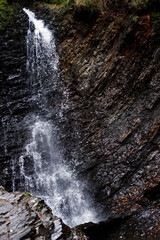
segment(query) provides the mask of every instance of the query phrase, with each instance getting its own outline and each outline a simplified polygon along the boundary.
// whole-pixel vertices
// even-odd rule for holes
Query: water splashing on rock
[[[45,200],[52,209],[54,214],[63,218],[63,221],[70,226],[74,226],[86,222],[93,221],[97,221],[94,211],[90,206],[88,197],[83,190],[84,188],[82,183],[76,179],[76,175],[73,170],[69,169],[69,168],[61,155],[56,142],[56,123],[49,121],[39,110],[37,116],[33,115],[33,120],[30,129],[31,134],[30,139],[26,144],[24,152],[19,159],[19,163],[21,176],[24,180],[25,191],[28,191],[41,197]],[[46,81],[51,81],[55,87],[58,80],[57,76],[58,64],[58,57],[56,50],[55,40],[51,31],[45,26],[43,21],[37,19],[32,11],[24,9],[29,18],[29,29],[27,35],[27,69],[29,77],[30,85],[36,87],[37,95],[47,90],[43,86]],[[38,103],[42,105],[41,109],[46,107],[44,103]]]

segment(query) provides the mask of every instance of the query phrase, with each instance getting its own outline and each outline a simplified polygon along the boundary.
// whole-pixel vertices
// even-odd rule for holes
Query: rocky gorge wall
[[[0,40],[1,43],[0,48],[0,59],[1,63],[0,70],[0,86],[1,84],[0,93],[0,110],[1,114],[0,121],[0,129],[1,133],[0,144],[0,162],[1,166],[0,177],[0,181],[6,188],[11,190],[12,186],[12,160],[17,157],[18,154],[20,154],[21,148],[25,138],[25,128],[22,129],[23,119],[26,115],[28,111],[30,104],[28,101],[28,96],[30,93],[29,87],[25,81],[26,57],[26,51],[25,36],[27,29],[26,18],[25,20],[24,15],[21,10],[20,12],[16,12],[14,18],[5,29],[1,29]],[[17,183],[19,181],[17,178]]]
[[[53,85],[51,86],[52,82],[48,80],[43,84],[44,94],[37,101],[37,94],[39,82],[35,83],[34,86],[30,84],[28,73],[26,69],[27,57],[26,37],[28,28],[28,18],[22,9],[22,6],[17,5],[17,9],[15,10],[13,18],[8,25],[1,29],[1,36],[0,34],[1,43],[0,47],[1,51],[0,57],[1,61],[0,80],[1,87],[0,90],[0,109],[1,113],[0,120],[0,128],[1,132],[0,145],[0,160],[1,164],[0,179],[1,184],[9,191],[18,190],[25,191],[24,186],[24,179],[23,174],[20,174],[21,170],[21,164],[19,160],[20,156],[25,150],[25,145],[29,140],[31,136],[30,128],[33,123],[33,118],[39,112],[41,112],[42,118],[47,115],[47,119],[54,119],[55,122],[57,117],[56,115],[60,108],[62,96],[59,82],[59,89],[55,90]],[[29,175],[33,173],[33,166],[29,158],[25,158],[25,169]],[[44,98],[48,106],[43,109]],[[53,101],[52,108],[50,102]],[[61,121],[64,121],[62,117]]]
[[[96,19],[83,21],[76,18],[73,9],[59,11],[51,8],[42,7],[37,9],[37,15],[45,19],[56,31],[57,45],[60,58],[61,76],[63,85],[68,92],[68,107],[64,113],[66,117],[59,124],[65,134],[60,136],[60,141],[66,149],[63,153],[68,163],[72,165],[69,161],[74,156],[77,162],[76,168],[80,178],[90,182],[91,195],[97,204],[100,215],[101,204],[107,220],[96,227],[92,226],[82,228],[91,239],[143,239],[156,239],[160,236],[159,229],[159,186],[160,177],[159,173],[160,111],[159,105],[160,87],[159,58],[160,50],[159,46],[160,30],[159,22],[153,24],[150,11],[136,16],[128,13],[105,9]],[[1,161],[0,182],[10,191],[12,187],[12,159],[17,159],[22,150],[22,142],[26,141],[28,125],[24,128],[24,120],[30,111],[37,108],[28,96],[31,95],[29,85],[24,90],[25,80],[25,65],[26,61],[25,36],[27,30],[26,19],[23,14],[18,16],[16,31],[11,27],[1,37],[2,42],[1,55],[3,71],[1,81],[1,131],[3,136],[1,140]],[[61,101],[61,97],[57,98],[55,93],[50,92],[47,96],[52,119],[54,115],[51,108],[56,106],[55,102]],[[23,189],[23,179],[15,179],[16,188]],[[14,171],[19,171],[18,166]],[[57,112],[59,108],[57,104]]]
[[[159,167],[160,153],[159,148],[160,134],[159,130],[160,122],[160,109],[159,105],[160,89],[160,74],[159,70],[160,64],[159,58],[160,50],[159,46],[160,34],[159,22],[154,23],[150,12],[146,12],[135,17],[134,14],[107,9],[94,21],[82,21],[76,20],[72,10],[66,13],[56,16],[56,20],[59,24],[60,32],[56,33],[59,40],[59,51],[61,58],[61,66],[64,76],[64,81],[70,92],[70,97],[72,105],[68,112],[68,116],[71,125],[74,131],[78,131],[80,138],[77,149],[81,149],[79,156],[79,164],[78,169],[84,177],[88,176],[97,201],[103,203],[105,211],[109,217],[119,216],[124,217],[129,216],[128,225],[123,229],[119,230],[119,237],[126,237],[126,239],[134,239],[150,237],[156,239],[159,235],[159,225],[158,221],[159,211]],[[115,238],[111,237],[106,239],[118,239],[116,234]],[[155,216],[155,222],[151,219]]]

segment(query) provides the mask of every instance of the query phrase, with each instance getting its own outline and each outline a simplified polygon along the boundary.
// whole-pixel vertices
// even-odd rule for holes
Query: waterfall
[[[56,50],[55,41],[51,31],[46,27],[45,28],[44,23],[42,20],[38,20],[35,18],[35,14],[29,10],[25,9],[24,8],[24,12],[28,15],[29,19],[29,27],[27,35],[27,67],[28,73],[30,77],[30,82],[32,85],[36,85],[38,83],[43,84],[42,83],[41,81],[45,78],[50,76],[52,72],[57,70],[58,62],[58,56],[56,52]],[[38,82],[37,81],[38,78]]]
[[[56,130],[56,122],[49,120],[42,115],[40,109],[37,114],[32,116],[33,120],[29,127],[30,133],[30,138],[24,147],[24,153],[19,157],[20,178],[23,179],[25,191],[28,191],[43,198],[52,209],[54,214],[62,218],[64,222],[70,226],[74,226],[86,222],[93,222],[97,221],[94,211],[90,205],[89,200],[84,191],[83,184],[78,180],[76,178],[74,171],[67,166],[58,148],[56,141],[57,138],[55,128]],[[26,39],[27,45],[27,63],[28,79],[33,89],[34,95],[36,95],[35,100],[39,94],[45,97],[45,93],[44,83],[49,80],[53,86],[57,87],[56,83],[58,80],[57,76],[58,66],[58,54],[57,56],[55,41],[53,33],[46,27],[43,21],[37,20],[33,12],[24,8],[24,12],[28,15],[29,21],[29,28]],[[37,103],[42,107],[39,109],[46,108],[48,107],[44,104],[44,97],[42,101]]]

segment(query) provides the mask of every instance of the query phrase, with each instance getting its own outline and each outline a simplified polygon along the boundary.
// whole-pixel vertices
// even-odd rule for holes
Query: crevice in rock
[[[144,198],[146,198],[151,201],[153,201],[160,200],[160,182],[158,185],[150,189],[146,190],[144,194]]]

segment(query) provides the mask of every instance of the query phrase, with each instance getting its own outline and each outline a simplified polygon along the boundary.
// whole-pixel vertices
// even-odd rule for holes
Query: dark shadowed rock
[[[130,237],[127,233],[127,229],[131,224],[131,236],[136,239],[137,236],[156,238],[159,233],[158,226],[158,220],[159,212],[158,208],[159,200],[159,196],[158,192],[160,180],[159,168],[160,150],[159,144],[160,140],[160,74],[159,70],[160,64],[159,58],[160,50],[159,45],[160,37],[159,24],[153,23],[151,17],[150,12],[141,13],[135,22],[132,15],[126,13],[107,9],[93,23],[83,23],[75,20],[72,16],[68,19],[64,15],[62,19],[57,13],[55,20],[59,23],[59,31],[57,31],[57,37],[59,41],[59,51],[61,58],[61,68],[63,72],[64,83],[68,87],[70,96],[70,108],[66,114],[69,121],[71,136],[79,143],[68,147],[76,152],[79,163],[77,170],[80,174],[80,178],[85,180],[87,176],[90,181],[91,193],[99,203],[103,204],[105,210],[101,214],[105,213],[107,218],[113,219],[117,215],[123,218],[129,217],[124,228],[126,232],[126,240]],[[155,222],[152,217],[154,214],[157,216]],[[78,132],[78,138],[74,135]],[[122,226],[124,222],[120,220]],[[140,227],[144,226],[144,230]]]

